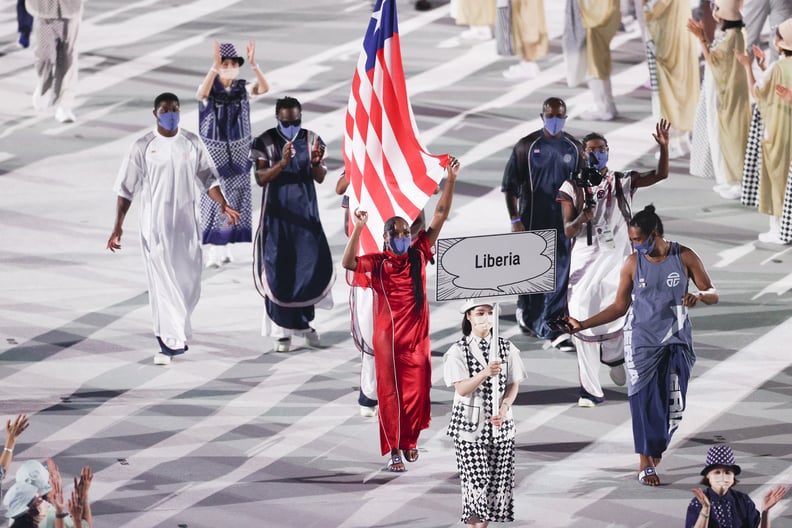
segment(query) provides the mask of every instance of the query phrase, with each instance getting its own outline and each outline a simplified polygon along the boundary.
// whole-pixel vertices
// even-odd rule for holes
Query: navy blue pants
[[[560,334],[553,330],[547,325],[548,321],[556,320],[568,315],[567,298],[571,254],[569,241],[561,230],[561,238],[557,239],[555,289],[552,293],[523,295],[518,296],[517,306],[523,311],[523,325],[533,330],[539,338],[554,340]]]
[[[26,36],[29,36],[32,30],[33,22],[33,16],[29,14],[26,10],[25,5],[25,0],[17,0],[17,12],[18,32]]]
[[[648,377],[647,384],[640,390],[629,397],[635,448],[635,452],[655,458],[661,458],[680,422],[686,406],[686,395],[691,369],[684,352],[686,345],[668,345],[662,349],[660,361],[654,371],[640,374]],[[637,354],[642,353],[640,348],[632,353]]]

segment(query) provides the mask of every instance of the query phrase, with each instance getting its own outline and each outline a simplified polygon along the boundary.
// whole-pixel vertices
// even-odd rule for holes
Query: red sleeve
[[[379,266],[383,259],[383,253],[373,253],[364,255],[357,256],[357,266],[355,270],[347,272],[347,281],[350,286],[354,286],[366,288],[370,287],[372,274]]]
[[[427,262],[433,258],[435,250],[433,245],[429,241],[425,230],[421,230],[415,238],[415,239],[412,243],[412,247],[417,250],[424,254],[425,259]]]

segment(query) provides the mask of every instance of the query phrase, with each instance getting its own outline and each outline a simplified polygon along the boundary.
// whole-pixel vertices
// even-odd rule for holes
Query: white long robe
[[[136,195],[140,204],[140,223],[141,245],[148,282],[154,334],[159,337],[172,349],[182,348],[191,335],[190,316],[200,298],[202,259],[196,203],[199,198],[199,190],[204,191],[219,185],[216,169],[200,138],[191,132],[180,129],[174,137],[164,137],[155,130],[138,139],[132,146],[119,171],[114,189],[118,195],[132,201]]]

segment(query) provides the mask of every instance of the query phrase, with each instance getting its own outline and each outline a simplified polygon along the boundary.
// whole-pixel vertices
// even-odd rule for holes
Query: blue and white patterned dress
[[[217,168],[220,178],[221,189],[230,206],[240,213],[239,223],[235,225],[227,225],[228,218],[221,214],[219,205],[206,195],[201,196],[201,220],[202,244],[222,245],[239,242],[252,242],[252,216],[250,171],[252,164],[249,155],[252,139],[250,120],[250,109],[245,80],[234,80],[227,91],[220,80],[216,78],[207,99],[199,101],[199,133]]]

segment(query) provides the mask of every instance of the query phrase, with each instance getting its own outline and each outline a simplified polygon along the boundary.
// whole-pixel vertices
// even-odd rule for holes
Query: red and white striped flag
[[[381,251],[384,222],[394,216],[400,216],[411,222],[415,220],[443,177],[448,155],[433,155],[427,152],[417,137],[417,129],[408,96],[402,63],[398,30],[396,0],[377,0],[363,43],[363,48],[352,83],[345,124],[344,151],[345,169],[352,191],[349,195],[349,214],[353,215],[356,208],[367,211],[369,218],[366,227],[361,234],[359,254]],[[350,230],[355,224],[350,220]]]

